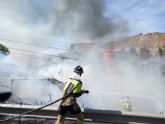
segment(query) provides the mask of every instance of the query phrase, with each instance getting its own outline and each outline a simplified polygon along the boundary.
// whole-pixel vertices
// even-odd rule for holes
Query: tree
[[[0,52],[7,55],[8,54],[10,53],[9,49],[5,46],[1,44],[0,45]]]

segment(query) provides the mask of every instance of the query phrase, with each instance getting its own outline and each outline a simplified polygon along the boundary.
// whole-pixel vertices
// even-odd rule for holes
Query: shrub
[[[0,52],[4,54],[9,54],[10,53],[9,49],[5,46],[1,44],[0,45]]]

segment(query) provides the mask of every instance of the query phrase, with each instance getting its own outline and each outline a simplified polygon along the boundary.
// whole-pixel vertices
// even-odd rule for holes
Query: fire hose
[[[21,118],[22,115],[26,115],[37,111],[49,106],[58,102],[61,100],[65,99],[70,96],[75,94],[71,93],[69,94],[67,94],[67,95],[52,102],[44,106],[40,107],[36,109],[30,110],[26,112],[22,113],[18,115],[4,120],[0,120],[0,122],[4,123],[5,122],[10,121],[17,118]],[[90,92],[87,90],[82,90],[82,94],[86,94],[84,93],[88,94]]]

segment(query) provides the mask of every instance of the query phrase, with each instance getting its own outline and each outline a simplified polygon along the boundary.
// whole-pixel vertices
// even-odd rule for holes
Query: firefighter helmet
[[[84,73],[83,68],[81,66],[77,66],[74,68],[74,72],[80,75],[83,73]]]

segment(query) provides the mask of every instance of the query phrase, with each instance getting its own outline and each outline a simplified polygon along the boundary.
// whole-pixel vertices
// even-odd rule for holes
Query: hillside
[[[114,51],[128,51],[138,54],[142,54],[144,52],[148,53],[150,55],[165,55],[165,33],[161,33],[155,32],[157,33],[149,33],[141,34],[133,36],[130,36],[124,39],[121,39],[117,41],[110,43],[106,44],[106,48],[110,48]]]
[[[141,54],[145,54],[143,53],[150,55],[165,55],[165,33],[160,33],[157,32],[153,33],[145,33],[127,37],[116,41],[109,42],[104,45],[102,49],[104,49],[108,51],[114,52],[119,51],[127,51],[132,53]],[[92,48],[93,47],[97,46],[96,44],[92,43],[79,43],[75,44],[72,44],[71,47],[72,50],[76,50],[78,51],[85,52]]]
[[[161,69],[160,70],[162,75],[165,77],[165,66],[164,59],[163,59],[165,55],[165,33],[159,33],[155,32],[157,33],[151,33],[139,34],[134,36],[130,36],[119,40],[106,43],[104,46],[100,47],[99,45],[92,43],[81,43],[73,44],[71,45],[71,49],[75,51],[81,51],[81,54],[85,54],[86,53],[93,48],[97,48],[98,51],[100,48],[100,60],[101,58],[104,62],[105,63],[110,63],[112,58],[115,57],[119,58],[120,60],[123,59],[132,60],[134,57],[138,59],[139,57],[141,60],[141,62],[139,64],[141,63],[142,67],[141,65],[142,68],[146,68],[146,66],[151,67],[156,64],[159,63]],[[152,62],[148,59],[147,61],[147,58],[154,57],[158,57],[156,56],[161,56],[161,62]],[[70,55],[74,58],[75,52],[70,52],[67,54],[64,55]],[[132,56],[129,55],[134,55]]]

